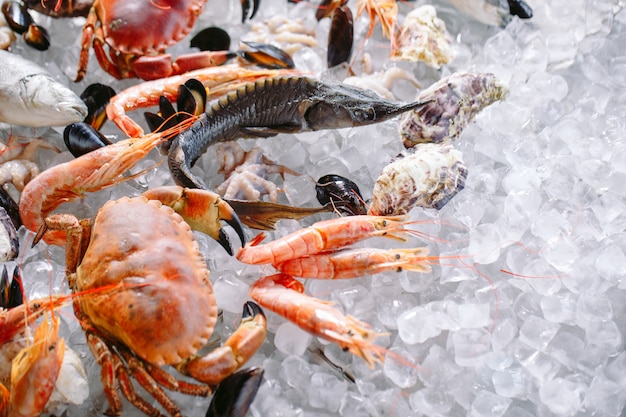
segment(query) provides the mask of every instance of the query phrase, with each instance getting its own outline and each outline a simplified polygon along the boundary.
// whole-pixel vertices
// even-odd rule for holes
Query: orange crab
[[[153,0],[115,1],[95,0],[89,12],[86,23],[83,28],[82,45],[76,81],[81,81],[87,70],[89,52],[93,41],[94,52],[102,68],[117,79],[138,77],[147,80],[161,78],[195,69],[222,63],[226,58],[226,53],[199,52],[183,56],[173,61],[171,55],[164,53],[166,48],[178,42],[189,33],[207,0]],[[105,49],[105,44],[109,50],[108,57]]]
[[[220,226],[221,219],[232,225],[243,239],[241,225],[229,205],[212,192],[171,187],[161,187],[134,198],[124,198],[106,203],[98,212],[94,220],[79,220],[68,214],[56,214],[48,216],[42,229],[62,230],[66,231],[66,267],[69,285],[73,292],[75,313],[86,335],[88,345],[102,368],[102,380],[110,408],[108,415],[121,415],[122,406],[118,390],[135,406],[148,415],[161,415],[159,410],[135,393],[131,381],[132,377],[171,415],[180,416],[180,410],[161,387],[193,395],[210,395],[211,387],[232,373],[250,358],[265,339],[265,319],[260,309],[254,303],[247,303],[241,325],[222,347],[205,355],[197,354],[210,338],[217,319],[217,306],[207,267],[191,229],[190,223],[208,233],[230,250],[229,244]],[[190,376],[206,385],[193,384],[179,380],[161,369],[162,365],[173,365],[181,373]]]

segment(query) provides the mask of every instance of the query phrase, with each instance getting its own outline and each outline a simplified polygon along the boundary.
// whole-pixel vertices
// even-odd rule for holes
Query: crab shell
[[[163,205],[158,201],[137,197],[108,202],[99,210],[94,221],[90,243],[76,274],[77,291],[88,291],[78,302],[81,310],[93,326],[109,339],[122,342],[141,358],[155,365],[178,364],[195,353],[204,345],[211,335],[217,319],[217,306],[207,267],[191,230],[185,221],[169,207]]]
[[[99,19],[102,25],[105,41],[110,47],[124,54],[145,55],[154,55],[163,51],[168,47],[178,42],[190,32],[198,16],[207,0],[119,0],[113,1],[97,0],[94,4]]]

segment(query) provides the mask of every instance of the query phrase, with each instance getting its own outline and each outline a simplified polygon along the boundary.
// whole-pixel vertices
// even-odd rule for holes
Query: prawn
[[[390,270],[400,271],[404,269],[406,270],[427,273],[431,271],[429,261],[439,257],[428,257],[428,247],[406,249],[385,249],[365,248],[342,250],[331,252],[324,252],[304,257],[281,262],[273,265],[275,269],[282,273],[300,277],[311,277],[317,279],[336,279],[353,278],[365,275],[370,275]]]
[[[361,16],[365,11],[368,14],[370,21],[368,32],[366,38],[371,37],[377,20],[379,20],[381,25],[383,36],[391,40],[392,46],[392,50],[394,50],[396,41],[395,28],[397,26],[396,17],[398,13],[398,8],[396,0],[359,0],[357,11],[357,18]]]
[[[11,373],[11,386],[8,409],[9,415],[14,416],[39,416],[47,403],[54,389],[63,361],[65,346],[64,338],[59,339],[58,333],[60,321],[58,317],[52,316],[51,323],[45,318],[35,331],[33,343],[20,351],[13,361]],[[2,393],[3,399],[0,404],[6,404],[6,397],[8,393],[7,387],[2,386]]]
[[[278,264],[285,261],[342,247],[375,236],[382,236],[404,241],[404,237],[392,234],[396,231],[407,232],[401,227],[407,216],[385,216],[362,215],[337,218],[318,222],[309,227],[294,232],[281,238],[263,245],[258,245],[264,238],[263,232],[241,248],[237,255],[239,261],[249,264]]]
[[[145,82],[131,87],[112,97],[106,108],[107,117],[112,121],[126,134],[131,137],[137,137],[143,135],[143,129],[125,113],[129,111],[158,105],[161,94],[171,101],[176,101],[179,87],[192,78],[200,81],[208,91],[207,98],[215,98],[248,82],[262,78],[280,75],[297,74],[301,72],[294,70],[274,70],[245,68],[234,64],[215,67],[210,67],[192,71],[183,74]]]
[[[149,152],[158,145],[175,135],[182,129],[188,128],[195,121],[195,117],[190,117],[171,129],[137,138],[130,138],[95,150],[68,162],[54,166],[44,171],[27,184],[22,192],[19,203],[20,216],[24,225],[28,229],[38,233],[35,243],[42,237],[48,244],[65,245],[65,231],[59,230],[46,230],[44,226],[44,220],[49,214],[63,203],[80,198],[86,192],[94,192],[144,173],[142,172],[130,177],[120,177],[124,172],[133,166]]]
[[[294,323],[304,330],[314,335],[338,344],[343,349],[360,357],[371,367],[383,361],[385,349],[372,343],[376,338],[383,335],[374,332],[369,325],[350,316],[345,316],[328,302],[316,299],[305,294],[303,284],[288,275],[281,273],[264,277],[254,283],[250,288],[249,293],[252,298],[262,306],[280,315]]]

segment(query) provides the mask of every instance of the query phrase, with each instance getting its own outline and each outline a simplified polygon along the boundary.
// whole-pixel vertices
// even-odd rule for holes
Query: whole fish
[[[50,73],[38,65],[18,55],[0,50],[0,122],[5,122],[10,124],[34,127],[53,126],[62,126],[81,121],[87,116],[88,110],[86,105],[72,90],[55,80]]]
[[[194,124],[175,138],[169,150],[168,163],[176,184],[189,188],[207,188],[202,180],[191,173],[191,168],[198,158],[211,144],[238,139],[242,137],[268,137],[283,133],[292,133],[362,126],[381,122],[427,104],[431,100],[406,103],[394,102],[381,98],[373,92],[339,83],[322,81],[307,77],[288,77],[278,76],[249,83],[215,101]]]

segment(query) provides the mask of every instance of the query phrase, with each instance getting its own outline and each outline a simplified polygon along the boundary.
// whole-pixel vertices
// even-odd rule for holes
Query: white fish
[[[57,81],[43,68],[21,56],[0,50],[0,121],[11,124],[34,127],[53,126],[64,126],[71,123],[82,121],[87,115],[88,110],[84,102],[71,90]]]

